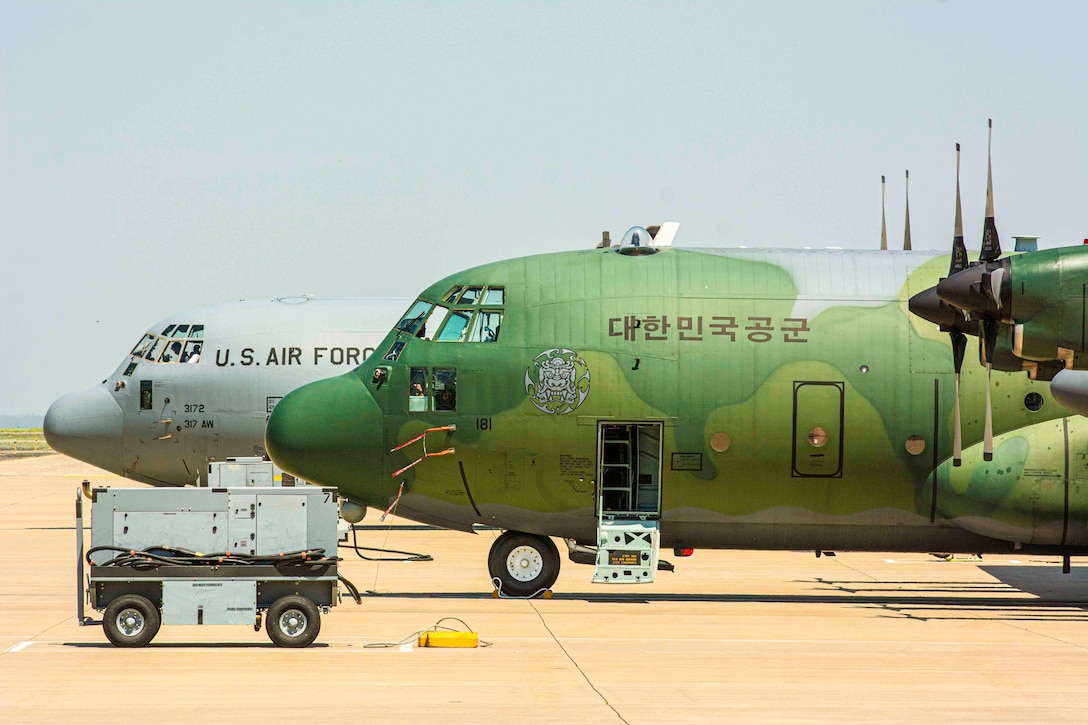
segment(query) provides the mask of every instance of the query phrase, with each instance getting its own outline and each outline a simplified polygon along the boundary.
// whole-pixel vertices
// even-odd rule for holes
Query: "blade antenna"
[[[903,249],[908,251],[912,249],[911,244],[910,219],[909,208],[909,169],[906,172],[906,184],[905,188],[906,198],[906,206],[905,225]]]
[[[888,249],[887,242],[887,230],[885,210],[885,176],[881,175],[881,220],[881,240],[880,249],[883,251]]]

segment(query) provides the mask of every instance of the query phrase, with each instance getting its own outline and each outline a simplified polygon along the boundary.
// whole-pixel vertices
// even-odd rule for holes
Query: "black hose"
[[[358,545],[356,530],[354,526],[351,527],[352,539],[352,544],[343,544],[343,546],[353,549],[359,558],[369,561],[393,561],[397,562],[424,561],[433,561],[433,557],[428,554],[420,554],[411,552],[371,547],[363,547]],[[404,556],[398,557],[373,557],[362,554],[361,551],[372,551],[390,554],[399,554]]]
[[[342,560],[338,557],[326,557],[324,548],[294,551],[273,555],[250,555],[227,552],[200,554],[189,550],[166,546],[152,546],[140,551],[129,548],[106,545],[90,548],[86,554],[87,563],[93,565],[92,555],[101,551],[121,552],[117,556],[96,566],[104,566],[129,567],[143,570],[166,566],[229,566],[262,565],[308,567],[326,566]],[[169,556],[152,552],[174,552]]]
[[[357,604],[361,605],[361,596],[354,584],[341,575],[338,574],[338,580],[343,583],[356,603]]]

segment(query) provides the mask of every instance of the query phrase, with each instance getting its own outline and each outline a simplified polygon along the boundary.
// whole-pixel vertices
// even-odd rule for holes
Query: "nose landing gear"
[[[488,562],[489,572],[500,594],[516,597],[534,597],[550,589],[558,577],[560,560],[557,548],[550,538],[508,530],[499,537],[491,547]]]

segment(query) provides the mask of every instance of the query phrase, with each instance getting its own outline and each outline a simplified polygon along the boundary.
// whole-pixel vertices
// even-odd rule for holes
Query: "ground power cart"
[[[189,488],[97,488],[85,493],[91,497],[91,545],[84,555],[82,508],[84,492],[77,493],[77,578],[82,591],[84,563],[88,566],[86,601],[103,615],[102,623],[108,640],[120,647],[137,647],[149,644],[162,624],[210,625],[245,624],[260,630],[263,615],[267,632],[273,643],[286,647],[305,647],[313,642],[320,631],[320,614],[339,602],[339,580],[359,602],[355,588],[337,574],[337,540],[338,503],[335,489],[308,486],[286,487],[258,487],[243,484],[237,487]],[[84,596],[78,598],[79,621],[84,624],[96,623],[84,616]]]

